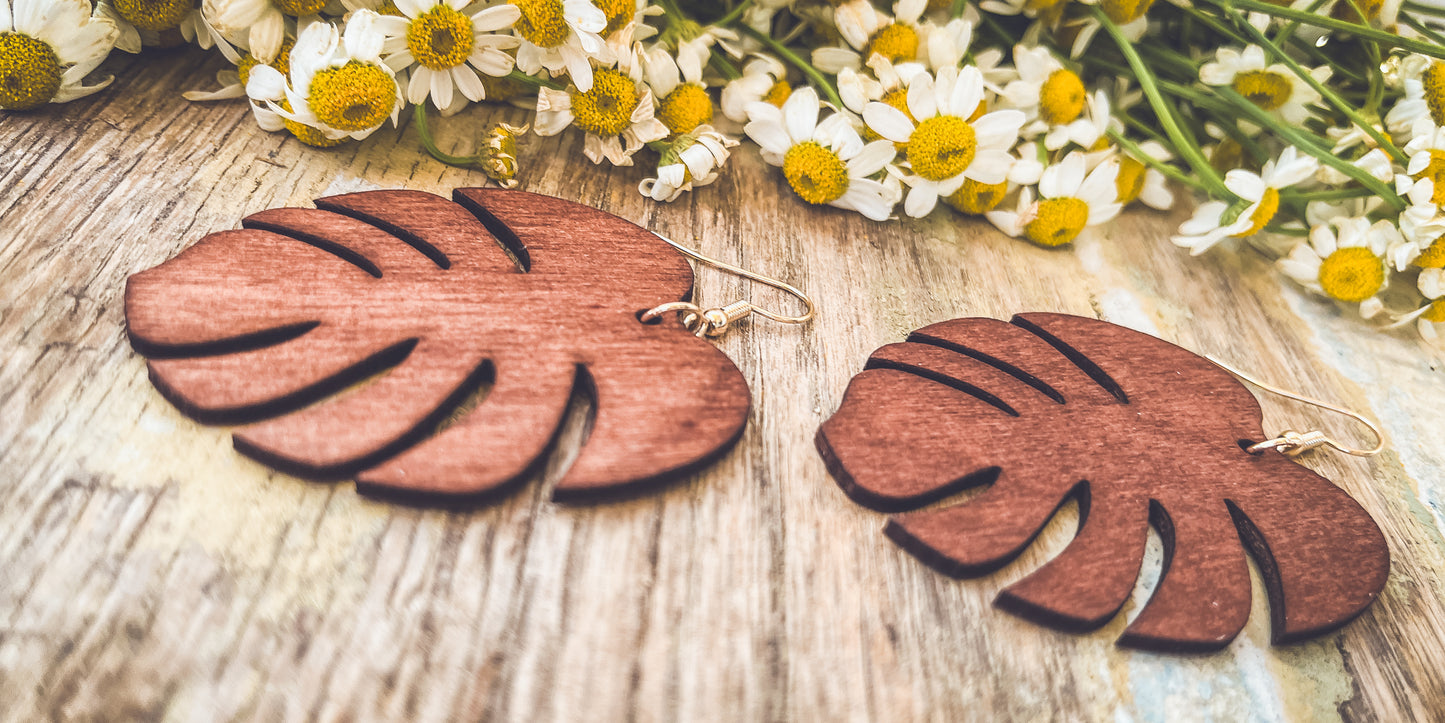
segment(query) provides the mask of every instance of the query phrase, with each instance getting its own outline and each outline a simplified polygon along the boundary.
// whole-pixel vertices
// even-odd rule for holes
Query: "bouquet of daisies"
[[[1445,5],[1438,0],[901,0],[735,0],[723,3],[629,0],[35,0],[0,0],[0,109],[21,110],[93,94],[111,80],[95,71],[108,53],[191,42],[230,61],[213,88],[186,91],[190,100],[245,99],[260,127],[320,148],[362,139],[410,111],[426,150],[444,162],[480,168],[503,185],[515,183],[517,136],[585,133],[583,152],[592,163],[630,166],[642,159],[639,192],[662,203],[717,180],[738,144],[751,141],[803,202],[851,210],[876,221],[941,214],[979,215],[1010,236],[1057,248],[1098,230],[1132,203],[1167,211],[1184,190],[1198,202],[1172,240],[1193,253],[1249,248],[1275,257],[1284,276],[1383,328],[1414,327],[1425,339],[1440,340],[1445,318],[1445,67]],[[533,109],[529,129],[493,124],[474,154],[443,153],[431,140],[428,113],[450,116],[486,100]]]

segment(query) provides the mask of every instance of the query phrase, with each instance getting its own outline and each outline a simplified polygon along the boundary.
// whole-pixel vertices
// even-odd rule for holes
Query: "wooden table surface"
[[[1445,478],[1445,376],[1440,355],[1407,336],[1382,335],[1279,283],[1264,258],[1218,254],[1193,260],[1166,240],[1178,218],[1131,212],[1102,239],[1047,252],[955,216],[877,224],[848,213],[807,208],[745,147],[721,181],[672,205],[655,205],[635,192],[643,169],[593,167],[582,159],[580,134],[522,143],[523,188],[600,207],[736,263],[798,283],[820,302],[820,318],[806,329],[751,322],[718,342],[746,375],[755,402],[743,441],[717,465],[663,491],[624,502],[563,506],[547,499],[569,444],[540,477],[498,504],[465,512],[418,509],[360,498],[350,483],[314,483],[273,472],[233,451],[228,429],[194,424],[159,396],[125,337],[121,299],[125,279],[250,213],[348,190],[394,187],[439,191],[484,182],[480,174],[446,167],[420,153],[413,128],[381,130],[366,142],[322,152],[256,129],[243,103],[189,104],[178,93],[211,86],[216,61],[188,53],[110,61],[118,82],[97,97],[36,112],[0,115],[0,663],[0,719],[780,720],[1026,719],[1423,720],[1445,716]],[[1257,570],[1253,613],[1245,632],[1221,654],[1181,657],[1128,651],[1113,642],[1157,581],[1162,555],[1154,533],[1137,592],[1118,620],[1081,637],[1039,628],[991,607],[996,592],[1054,556],[1074,534],[1078,512],[1067,506],[1018,562],[984,579],[956,581],[935,573],[882,537],[883,516],[850,503],[827,475],[811,439],[869,353],[925,324],[972,314],[1003,318],[1026,309],[1096,315],[1232,361],[1271,380],[1363,410],[1383,421],[1392,447],[1373,461],[1317,453],[1305,461],[1356,497],[1384,528],[1394,561],[1380,601],[1340,632],[1306,643],[1273,649]],[[487,106],[440,125],[443,147],[467,150],[483,120],[525,121],[524,111]],[[702,301],[783,300],[712,270],[697,274]],[[1266,429],[1337,422],[1309,409],[1265,399]]]

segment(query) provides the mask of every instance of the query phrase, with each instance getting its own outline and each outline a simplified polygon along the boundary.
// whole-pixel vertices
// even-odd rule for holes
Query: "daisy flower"
[[[377,16],[376,28],[386,37],[381,50],[385,63],[394,73],[410,69],[405,98],[412,104],[421,104],[429,98],[438,109],[451,109],[456,91],[470,101],[482,101],[487,92],[477,71],[495,78],[507,75],[513,67],[512,57],[505,51],[518,46],[520,41],[516,36],[493,34],[513,25],[522,14],[515,5],[499,5],[466,12],[470,0],[396,0],[401,16]]]
[[[770,55],[758,54],[744,66],[741,77],[728,82],[721,92],[721,107],[726,117],[737,122],[747,122],[747,105],[756,102],[768,102],[780,108],[793,90],[788,82],[785,65]]]
[[[1262,230],[1273,220],[1279,209],[1281,190],[1299,183],[1311,177],[1318,168],[1318,161],[1311,156],[1301,154],[1292,145],[1283,151],[1277,160],[1267,162],[1259,175],[1242,169],[1228,171],[1224,180],[1225,186],[1243,202],[1247,204],[1230,223],[1225,223],[1225,215],[1231,206],[1223,201],[1210,201],[1199,206],[1191,219],[1180,226],[1179,233],[1171,238],[1175,244],[1190,249],[1193,256],[1201,254],[1228,237],[1242,238],[1250,236]]]
[[[844,67],[857,69],[863,61],[877,54],[895,63],[920,60],[923,34],[919,21],[927,6],[927,0],[899,0],[894,4],[894,17],[875,9],[869,0],[850,0],[839,5],[834,11],[834,25],[847,46],[825,47],[813,50],[814,65],[825,72],[836,74]]]
[[[1397,142],[1409,142],[1412,138],[1412,131],[1418,120],[1428,119],[1437,125],[1445,124],[1445,63],[1420,55],[1409,55],[1401,61],[1399,73],[1403,95],[1384,117],[1385,126]]]
[[[572,124],[585,131],[584,154],[596,164],[605,159],[614,165],[625,166],[632,165],[631,156],[646,143],[666,137],[669,133],[667,127],[655,117],[655,100],[651,90],[644,80],[634,51],[620,57],[615,67],[599,68],[591,76],[588,91],[575,83],[565,91],[540,88],[537,100],[536,133],[542,136],[555,135]]]
[[[226,40],[245,48],[266,63],[274,59],[286,37],[287,31],[287,18],[313,18],[327,6],[329,0],[203,0],[201,12],[218,34]]]
[[[867,65],[872,74],[845,69],[838,74],[838,90],[845,107],[857,114],[861,114],[868,103],[874,101],[881,101],[906,113],[906,98],[909,86],[916,77],[929,74],[926,65],[916,62],[894,63],[880,55],[874,55],[869,58]],[[879,137],[865,126],[865,138],[872,140]]]
[[[702,66],[696,63],[680,63],[660,44],[645,52],[641,57],[647,81],[655,97],[659,98],[656,115],[673,135],[688,132],[703,125],[711,123],[714,113],[713,103],[702,78]]]
[[[1434,194],[1431,200],[1437,205],[1445,204],[1445,128],[1435,126],[1432,121],[1423,119],[1416,124],[1412,139],[1402,151],[1410,157],[1406,170],[1410,177],[1418,181],[1428,179],[1433,183]]]
[[[207,22],[193,0],[100,0],[96,6],[96,13],[113,20],[118,30],[115,47],[127,53],[139,53],[144,45],[161,45],[160,32],[172,30],[178,31],[186,42],[193,42],[203,49],[209,49],[218,41],[218,35]]]
[[[88,0],[0,0],[0,110],[23,110],[35,108],[50,102],[63,103],[95,92],[110,84],[110,76],[93,86],[81,85],[86,76],[104,60],[113,46],[118,33],[114,23],[105,17],[93,17]]]
[[[603,11],[607,23],[599,35],[604,39],[606,52],[599,54],[598,59],[609,63],[629,51],[633,44],[650,38],[657,34],[657,29],[646,22],[646,18],[663,15],[666,11],[659,5],[644,2],[640,8],[635,0],[598,0],[594,3]]]
[[[1367,319],[1376,316],[1384,307],[1377,295],[1387,286],[1388,276],[1384,257],[1389,246],[1399,240],[1399,233],[1392,223],[1383,220],[1372,224],[1367,217],[1336,218],[1329,224],[1314,226],[1307,240],[1300,243],[1278,264],[1285,274],[1307,288],[1343,303],[1358,304],[1361,316]]]
[[[1424,297],[1427,303],[1414,311],[1402,316],[1391,328],[1396,328],[1414,322],[1421,337],[1433,343],[1438,342],[1441,338],[1439,325],[1445,324],[1445,269],[1434,267],[1423,270],[1417,280],[1417,288]]]
[[[1137,42],[1146,34],[1148,27],[1147,14],[1155,0],[1080,0],[1085,5],[1098,5],[1111,22],[1117,25],[1125,38],[1132,42]],[[1070,49],[1070,58],[1078,58],[1082,56],[1103,25],[1090,14],[1081,21],[1067,24],[1078,29],[1074,42]]]
[[[601,35],[608,26],[607,14],[588,0],[512,0],[511,4],[521,11],[513,30],[523,39],[516,56],[516,66],[530,76],[544,68],[556,75],[565,69],[574,85],[583,93],[591,91],[593,83],[592,56],[600,54],[606,46]]]
[[[1007,180],[990,184],[968,179],[952,194],[941,199],[945,204],[966,215],[983,215],[997,208],[1014,188],[1038,183],[1044,169],[1043,164],[1037,160],[1013,157]],[[1030,152],[1036,147],[1027,143],[1021,144],[1019,151]]]
[[[1124,154],[1120,159],[1116,185],[1119,203],[1126,205],[1137,200],[1156,210],[1168,210],[1172,208],[1175,198],[1167,177],[1161,172],[1128,154]],[[1172,159],[1172,154],[1161,144],[1156,141],[1150,140],[1139,144],[1141,151],[1150,158],[1164,163]]]
[[[730,148],[737,146],[739,142],[718,132],[710,126],[704,125],[680,136],[660,155],[657,178],[644,179],[639,185],[639,190],[643,195],[660,202],[670,202],[695,187],[709,185],[719,177],[719,168],[730,156]]]
[[[290,55],[288,77],[269,65],[258,65],[250,70],[246,91],[251,98],[261,102],[283,119],[319,130],[327,139],[365,139],[389,118],[395,123],[403,102],[399,86],[391,69],[381,62],[380,54],[385,39],[375,26],[378,15],[370,10],[357,10],[348,19],[343,37],[334,25],[326,22],[313,23],[301,32]]]
[[[984,98],[983,80],[977,68],[966,67],[961,70],[946,68],[939,71],[936,78],[927,74],[918,76],[909,87],[907,95],[908,114],[884,102],[872,102],[865,107],[863,115],[866,125],[885,139],[906,145],[906,167],[910,171],[901,178],[910,187],[904,211],[912,217],[921,217],[933,209],[939,197],[952,195],[969,178],[984,184],[996,184],[1006,179],[1012,159],[1008,151],[1013,145],[1025,115],[1013,109],[992,112],[973,119]]]
[[[1066,125],[1078,119],[1087,105],[1088,95],[1081,79],[1075,72],[1067,68],[1043,46],[1030,48],[1019,45],[1014,48],[1015,67],[1019,77],[1004,87],[1002,97],[1008,106],[1023,111],[1027,118],[1027,125],[1021,129],[1024,138],[1033,138],[1048,131],[1055,126]]]
[[[1044,144],[1046,149],[1052,151],[1059,150],[1072,143],[1086,150],[1094,150],[1096,145],[1104,138],[1112,119],[1108,94],[1101,89],[1086,98],[1086,110],[1071,122],[1052,126],[1044,135]]]
[[[1268,65],[1263,47],[1249,45],[1242,52],[1233,48],[1219,48],[1213,62],[1205,63],[1200,69],[1200,81],[1209,86],[1228,86],[1263,110],[1273,113],[1288,123],[1298,125],[1311,116],[1307,106],[1320,102],[1321,96],[1302,79],[1283,64]],[[1322,83],[1329,79],[1331,72],[1330,66],[1322,66],[1308,71],[1315,80]]]
[[[1035,202],[1031,188],[1021,189],[1016,211],[991,211],[985,217],[1007,235],[1016,237],[1021,235],[1040,246],[1055,247],[1074,241],[1086,228],[1099,225],[1115,218],[1123,207],[1117,200],[1116,181],[1118,162],[1110,158],[1086,174],[1086,162],[1083,153],[1074,152],[1044,171],[1038,183],[1039,199]]]
[[[956,18],[948,21],[945,25],[931,29],[926,38],[924,55],[931,69],[936,70],[946,67],[956,67],[962,64],[969,51],[975,27],[974,23],[962,18]]]
[[[883,140],[865,144],[844,113],[835,113],[819,123],[820,102],[812,87],[803,87],[792,93],[781,108],[762,102],[752,104],[748,109],[751,119],[745,128],[746,134],[759,145],[762,156],[769,164],[781,167],[786,180],[797,195],[812,205],[828,205],[855,211],[874,221],[887,220],[899,198],[899,189],[887,183],[873,180],[895,157],[895,149],[891,142]]]

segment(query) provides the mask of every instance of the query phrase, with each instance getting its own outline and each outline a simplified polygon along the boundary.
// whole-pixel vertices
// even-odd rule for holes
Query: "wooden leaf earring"
[[[355,478],[360,492],[470,501],[504,492],[543,462],[577,388],[595,400],[595,417],[583,450],[554,489],[556,499],[588,497],[675,478],[720,457],[740,438],[751,403],[745,380],[734,364],[706,340],[752,313],[785,323],[804,323],[814,315],[812,301],[791,286],[698,255],[612,214],[560,199],[513,190],[464,188],[446,198],[413,190],[373,191],[318,199],[316,209],[280,208],[248,216],[239,230],[212,233],[176,257],[129,279],[124,300],[129,336],[161,394],[200,421],[243,425],[234,434],[235,448],[273,467],[309,477]],[[693,271],[678,252],[789,292],[807,307],[800,317],[774,313],[742,302],[707,310],[692,302]],[[488,381],[492,388],[483,403],[437,433],[440,423]]]
[[[1166,547],[1162,577],[1150,600],[1118,640],[1122,645],[1167,651],[1207,651],[1224,647],[1242,630],[1250,610],[1250,577],[1245,552],[1253,556],[1266,582],[1275,643],[1290,643],[1335,629],[1359,614],[1381,593],[1389,571],[1389,552],[1383,534],[1367,512],[1339,487],[1282,454],[1325,446],[1364,456],[1383,449],[1355,450],[1318,432],[1263,435],[1259,403],[1228,369],[1160,339],[1100,320],[1037,312],[1015,316],[1011,322],[980,318],[955,319],[914,331],[905,342],[879,348],[849,385],[840,408],[819,430],[816,443],[833,477],[851,499],[874,509],[904,512],[888,521],[885,534],[924,562],[953,577],[976,577],[997,570],[1019,556],[1063,502],[1078,500],[1080,522],[1076,537],[1058,557],[998,594],[998,607],[1066,632],[1092,630],[1112,619],[1127,601],[1141,568],[1148,525],[1156,529]],[[923,508],[979,484],[990,488],[962,505]],[[1368,421],[1355,413],[1260,385],[1265,389]]]

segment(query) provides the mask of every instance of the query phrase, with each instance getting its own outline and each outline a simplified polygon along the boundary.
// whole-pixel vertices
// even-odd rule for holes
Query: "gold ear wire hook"
[[[1270,449],[1277,449],[1286,454],[1293,456],[1321,446],[1327,446],[1341,452],[1355,456],[1368,457],[1379,454],[1385,448],[1385,436],[1377,424],[1357,412],[1281,389],[1255,379],[1213,356],[1206,356],[1209,360],[1241,380],[1267,392],[1343,415],[1358,421],[1369,429],[1377,441],[1373,448],[1365,450],[1345,446],[1317,429],[1302,433],[1284,429],[1277,437],[1250,446],[1246,451],[1255,454]]]
[[[794,296],[804,304],[806,310],[801,315],[791,316],[771,311],[742,300],[724,306],[705,309],[691,302],[668,302],[652,308],[643,313],[640,319],[646,323],[668,312],[677,312],[683,315],[683,322],[688,329],[698,336],[720,336],[734,322],[754,313],[774,321],[787,324],[802,324],[811,320],[816,314],[815,304],[809,297],[796,287],[776,279],[711,258],[683,246],[660,234],[653,232],[656,236],[685,255],[699,262],[774,288]]]

